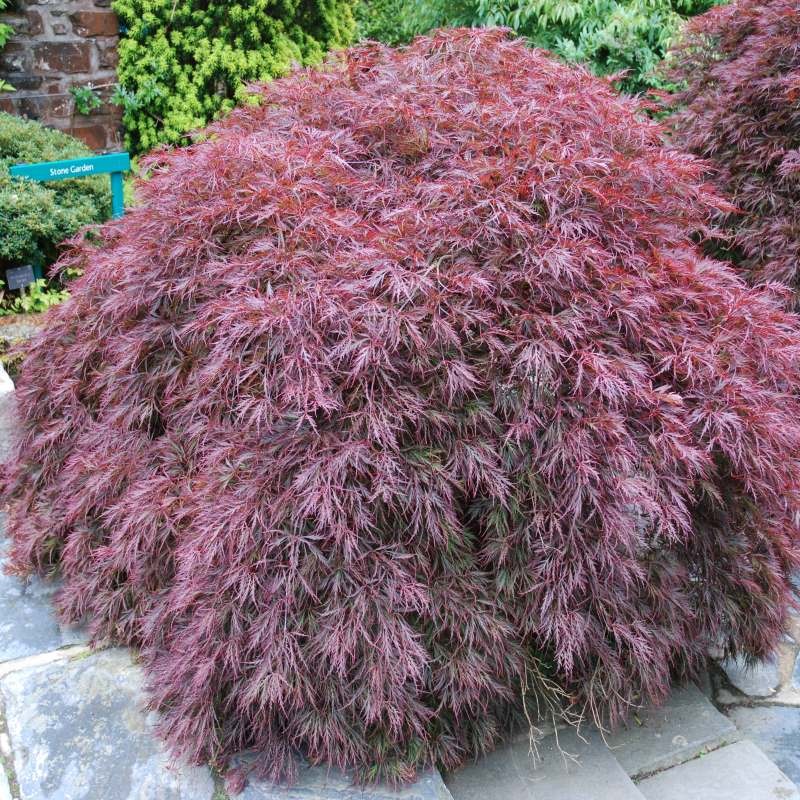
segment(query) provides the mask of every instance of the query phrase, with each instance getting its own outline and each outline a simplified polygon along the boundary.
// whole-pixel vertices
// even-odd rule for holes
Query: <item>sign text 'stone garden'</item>
[[[100,174],[110,174],[112,197],[112,216],[116,218],[124,214],[123,191],[123,172],[130,170],[130,158],[128,153],[113,153],[105,155],[67,160],[17,165],[10,168],[10,175],[37,181],[47,181],[77,178]]]

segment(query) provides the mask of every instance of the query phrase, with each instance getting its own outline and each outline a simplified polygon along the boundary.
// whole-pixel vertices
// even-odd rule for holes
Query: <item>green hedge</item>
[[[211,2],[200,0],[114,0],[113,5],[126,32],[119,45],[118,90],[117,99],[122,105],[129,149],[139,153],[162,143],[182,143],[187,132],[202,126],[243,99],[248,82],[265,80],[287,73],[293,65],[319,62],[328,49],[349,44],[355,30],[351,0],[254,0],[250,2]]]
[[[0,268],[25,263],[47,264],[56,256],[58,243],[85,225],[106,219],[110,212],[110,193],[107,179],[100,177],[42,183],[10,178],[9,167],[19,163],[55,160],[91,155],[91,151],[78,140],[61,132],[46,128],[38,123],[0,112]]]

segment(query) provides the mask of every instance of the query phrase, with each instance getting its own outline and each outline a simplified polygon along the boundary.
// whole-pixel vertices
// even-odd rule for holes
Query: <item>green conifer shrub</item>
[[[249,2],[203,2],[199,0],[115,0],[113,7],[120,18],[125,34],[119,44],[119,90],[116,97],[122,104],[129,148],[140,153],[162,143],[183,143],[186,132],[200,127],[245,98],[247,82],[267,80],[288,72],[293,65],[318,62],[327,50],[348,44],[354,32],[352,0],[256,0]]]

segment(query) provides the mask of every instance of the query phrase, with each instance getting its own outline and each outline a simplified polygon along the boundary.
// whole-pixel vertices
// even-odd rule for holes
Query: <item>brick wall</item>
[[[109,7],[111,0],[17,0],[0,19],[15,28],[15,34],[0,54],[0,76],[16,88],[14,92],[0,94],[0,110],[35,119],[79,137],[97,151],[121,149],[120,110],[108,102],[116,76],[118,24],[115,14]],[[73,86],[85,86],[90,83],[97,87],[104,104],[88,116],[79,114],[69,90]]]

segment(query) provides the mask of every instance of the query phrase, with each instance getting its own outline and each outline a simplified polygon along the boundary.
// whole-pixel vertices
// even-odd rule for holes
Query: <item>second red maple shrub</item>
[[[693,674],[711,645],[755,658],[770,653],[780,635],[798,556],[800,401],[789,392],[800,380],[798,324],[768,292],[749,289],[727,266],[704,258],[691,239],[720,207],[693,158],[662,148],[660,128],[584,70],[564,66],[498,30],[438,32],[399,52],[370,44],[259,89],[261,102],[211,127],[201,143],[152,157],[140,207],[101,229],[102,246],[79,241],[61,263],[85,271],[26,358],[18,391],[24,431],[6,482],[15,569],[64,577],[58,603],[65,620],[89,619],[95,637],[141,646],[152,706],[162,714],[162,731],[178,754],[223,765],[244,748],[257,751],[265,775],[289,776],[295,755],[358,769],[362,777],[405,779],[434,762],[449,769],[492,747],[517,715],[535,714],[535,698],[563,705],[568,716],[618,721],[639,701],[664,699],[672,677]]]
[[[737,207],[733,213],[725,212],[719,217],[724,229],[719,241],[752,282],[780,281],[795,289],[795,302],[800,304],[800,3],[796,0],[740,0],[712,10],[688,23],[685,35],[673,54],[673,79],[683,83],[685,88],[669,101],[678,110],[671,121],[677,145],[708,160],[713,168],[713,180]]]

